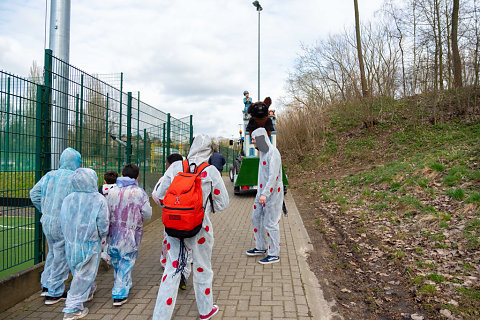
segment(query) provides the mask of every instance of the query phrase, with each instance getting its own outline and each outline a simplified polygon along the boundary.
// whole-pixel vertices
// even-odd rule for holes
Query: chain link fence
[[[94,169],[99,177],[99,186],[103,181],[103,172],[115,169],[119,174],[126,163],[135,162],[140,168],[139,184],[149,193],[165,170],[166,155],[175,152],[187,156],[193,135],[192,116],[177,119],[141,101],[139,93],[125,92],[123,88],[123,74],[120,75],[119,86],[114,86],[98,77],[87,73],[53,56],[50,50],[45,50],[44,79],[26,79],[0,70],[0,279],[43,261],[45,257],[45,244],[40,222],[40,213],[33,207],[29,198],[29,191],[40,178],[50,170],[58,168],[60,155],[66,147],[73,147],[82,154],[82,166]]]

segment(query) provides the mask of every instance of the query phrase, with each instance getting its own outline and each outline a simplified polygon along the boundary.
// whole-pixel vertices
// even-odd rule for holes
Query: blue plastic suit
[[[61,227],[65,240],[65,251],[68,264],[72,273],[73,277],[66,301],[66,306],[62,311],[66,313],[71,313],[84,309],[83,303],[86,301],[90,294],[95,291],[95,285],[94,281],[96,277],[100,260],[101,246],[102,238],[105,238],[108,232],[109,224],[109,214],[107,200],[98,192],[97,185],[97,174],[91,169],[85,168],[81,168],[76,170],[72,177],[72,184],[73,192],[64,199],[61,209],[60,218]]]
[[[57,297],[63,295],[65,288],[64,281],[68,278],[69,270],[65,255],[64,240],[60,226],[59,217],[62,203],[66,196],[72,192],[71,183],[71,177],[75,170],[81,166],[81,155],[75,150],[71,148],[67,148],[62,153],[60,159],[60,168],[49,172],[34,186],[30,192],[30,196],[33,204],[42,214],[41,221],[43,230],[49,249],[46,259],[44,270],[41,276],[41,286],[48,289],[48,295],[52,297]]]
[[[185,246],[189,249],[193,260],[193,282],[197,306],[201,319],[206,318],[213,312],[213,294],[212,290],[213,272],[211,264],[211,258],[214,241],[213,232],[213,226],[210,219],[210,214],[212,210],[208,196],[212,193],[214,210],[221,211],[228,207],[229,197],[220,173],[214,166],[209,166],[200,174],[203,200],[206,203],[202,228],[194,237],[184,239]],[[170,319],[174,310],[181,273],[176,272],[180,247],[180,239],[167,236],[167,259],[165,268],[160,284],[153,316],[154,320]],[[187,158],[190,163],[200,164],[208,161],[211,150],[211,138],[203,134],[196,137],[192,144],[190,152]],[[164,178],[157,191],[157,197],[163,200],[167,190],[177,173],[183,171],[183,166],[181,160],[173,163],[165,173]]]
[[[272,145],[265,129],[259,128],[252,132],[252,138],[256,140],[256,144],[259,151],[258,185],[257,194],[254,205],[252,219],[252,224],[254,231],[254,237],[257,250],[267,250],[268,256],[279,256],[280,252],[280,235],[279,226],[284,196],[283,191],[282,168],[280,153],[276,147]],[[262,194],[267,197],[264,205],[259,205],[259,199]]]
[[[117,187],[111,190],[106,198],[110,209],[110,227],[107,239],[108,253],[111,257],[111,262],[114,268],[114,285],[112,291],[112,299],[122,299],[128,297],[129,292],[132,285],[132,279],[131,275],[137,256],[139,247],[143,234],[143,221],[150,220],[152,213],[152,209],[149,202],[149,198],[146,192],[138,186],[138,182],[134,179],[126,177],[121,177],[117,179]]]

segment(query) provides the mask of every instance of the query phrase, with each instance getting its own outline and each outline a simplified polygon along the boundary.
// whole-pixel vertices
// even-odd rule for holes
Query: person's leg
[[[255,201],[254,206],[252,217],[252,225],[254,233],[255,248],[259,250],[266,250],[267,248],[266,233],[264,223],[264,207]]]
[[[66,305],[62,312],[67,313],[73,313],[79,310],[83,310],[84,308],[83,304],[95,288],[95,283],[94,283],[98,270],[100,259],[100,253],[97,253],[87,258],[86,262],[81,262],[74,267],[73,277],[68,295],[65,303]]]
[[[42,289],[47,287],[49,278],[50,278],[54,255],[53,257],[53,250],[48,250],[47,256],[45,262],[44,269],[41,275],[41,283]],[[53,247],[53,243],[50,237],[45,234],[45,238],[47,242],[49,248]]]
[[[279,225],[281,217],[283,200],[283,190],[280,191],[272,193],[264,209],[265,214],[264,217],[264,222],[265,228],[267,232],[268,244],[268,256],[280,256],[280,234]]]
[[[69,267],[66,259],[65,252],[65,241],[62,235],[54,234],[49,234],[50,239],[48,242],[49,246],[49,250],[51,250],[53,255],[52,263],[50,269],[50,276],[47,282],[48,296],[53,297],[59,297],[63,295],[65,290],[65,283],[63,283],[67,280],[69,273]]]
[[[128,253],[121,256],[117,261],[117,268],[115,271],[115,278],[114,285],[112,289],[112,299],[120,299],[127,298],[129,294],[130,289],[132,285],[132,271],[138,254],[138,250],[134,252]]]
[[[158,292],[153,316],[153,320],[158,320],[171,319],[175,305],[180,280],[181,272],[175,273],[177,267],[179,262],[178,257],[180,249],[180,239],[167,236],[167,247],[166,262],[163,274],[160,283],[159,291]]]
[[[212,225],[207,217],[204,220],[204,225],[200,232],[193,238],[187,239],[187,245],[192,249],[193,261],[193,283],[195,292],[197,307],[201,318],[211,314],[214,310],[213,299],[213,289],[212,285],[213,279],[213,272],[211,264],[211,258],[214,241]]]

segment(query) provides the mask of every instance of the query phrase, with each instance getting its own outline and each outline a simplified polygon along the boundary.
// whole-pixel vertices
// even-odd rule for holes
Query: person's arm
[[[277,151],[278,152],[273,152],[270,160],[269,161],[269,175],[267,183],[265,184],[265,188],[263,189],[262,194],[263,195],[267,198],[274,192],[275,192],[274,188],[276,184],[277,179],[281,173],[281,160],[279,152]]]
[[[228,207],[229,201],[228,192],[218,170],[210,170],[209,173],[212,179],[212,192],[213,204],[215,211],[220,211],[224,210]]]
[[[221,156],[222,160],[222,166],[224,166],[226,162],[225,158],[222,154]]]
[[[30,191],[30,197],[33,204],[40,212],[42,211],[41,208],[41,200],[42,198],[41,193],[41,189],[45,179],[45,176],[43,176],[35,185]]]
[[[173,180],[174,172],[177,173],[175,172],[182,171],[177,169],[182,168],[183,168],[183,162],[181,161],[176,161],[168,168],[164,175],[164,177],[160,185],[157,190],[156,194],[157,198],[161,200],[162,201],[165,195],[168,188],[171,184]],[[178,171],[173,171],[173,170],[177,170]]]
[[[145,200],[144,204],[142,206],[141,210],[142,216],[142,220],[145,221],[150,220],[152,215],[152,208],[150,205],[148,196],[144,191],[144,196]]]
[[[107,235],[109,230],[109,212],[107,200],[105,198],[101,198],[101,204],[100,206],[98,215],[96,219],[98,233],[103,242]]]

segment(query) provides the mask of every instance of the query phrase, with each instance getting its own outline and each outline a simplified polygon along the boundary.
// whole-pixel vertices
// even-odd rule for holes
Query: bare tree
[[[354,0],[355,20],[356,40],[358,57],[360,74],[361,79],[362,93],[363,97],[367,97],[369,94],[366,81],[365,74],[363,57],[362,50],[361,40],[360,29],[359,17],[358,0]]]
[[[458,20],[459,4],[459,0],[453,0],[452,19],[452,36],[451,34],[452,43],[453,63],[455,87],[458,88],[462,87],[462,69],[461,62],[458,45]]]

